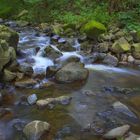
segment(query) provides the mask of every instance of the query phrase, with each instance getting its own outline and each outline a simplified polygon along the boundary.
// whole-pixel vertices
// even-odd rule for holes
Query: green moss
[[[101,34],[105,32],[106,32],[107,29],[106,28],[103,24],[96,21],[91,21],[89,22],[83,26],[81,30],[86,33],[89,38],[94,38],[92,39],[96,38]]]

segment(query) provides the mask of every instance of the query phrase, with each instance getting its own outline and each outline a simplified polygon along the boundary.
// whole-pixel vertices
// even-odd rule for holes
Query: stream
[[[16,88],[11,85],[7,85],[7,88],[2,91],[9,95],[5,98],[5,103],[0,107],[7,109],[6,115],[1,117],[0,124],[0,135],[3,135],[3,140],[25,140],[21,131],[24,125],[31,121],[36,120],[47,121],[51,126],[50,134],[41,136],[41,140],[101,140],[103,134],[109,130],[121,125],[128,124],[131,126],[131,132],[140,135],[140,69],[133,67],[129,68],[125,67],[111,67],[106,65],[100,64],[92,64],[86,61],[86,56],[80,53],[80,45],[77,40],[78,39],[73,39],[73,46],[77,50],[73,52],[62,52],[63,56],[57,59],[60,61],[64,61],[71,56],[77,56],[84,63],[86,68],[89,69],[89,76],[86,82],[67,84],[60,84],[56,83],[46,89],[40,89],[36,87],[32,89],[20,89]],[[43,57],[43,52],[45,47],[49,45],[58,50],[54,44],[51,44],[51,38],[42,33],[40,35],[36,35],[36,31],[31,28],[25,28],[19,32],[20,38],[18,47],[21,49],[24,56],[18,58],[18,63],[23,63],[29,61],[33,68],[35,74],[42,73],[46,73],[46,67],[56,65],[54,61],[46,57]],[[53,108],[46,108],[40,109],[35,105],[29,105],[23,102],[19,104],[21,98],[27,97],[32,94],[36,94],[38,99],[41,99],[51,97],[58,97],[64,95],[68,95],[72,96],[71,104],[67,105],[58,105]],[[124,105],[128,107],[128,109],[121,107],[116,109],[112,104],[120,102]],[[48,79],[44,78],[42,81],[46,83],[53,79]],[[36,48],[39,48],[39,50],[36,54]],[[67,38],[61,38],[60,42],[61,41]]]

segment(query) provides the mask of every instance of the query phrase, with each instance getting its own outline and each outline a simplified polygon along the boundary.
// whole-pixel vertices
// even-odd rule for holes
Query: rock
[[[16,54],[14,48],[8,46],[7,42],[4,40],[0,40],[0,72],[2,70],[5,65],[16,60]]]
[[[64,82],[64,83],[77,81],[84,80],[86,80],[88,76],[88,72],[89,73],[87,69],[83,67],[85,66],[81,63],[77,63],[73,62],[71,63],[70,63],[61,68],[56,74],[55,77],[58,82]]]
[[[139,140],[140,138],[140,136],[135,134],[131,132],[129,132],[128,135],[124,140]]]
[[[54,43],[54,41],[57,42],[60,38],[60,36],[58,35],[53,35],[51,38]]]
[[[140,43],[136,43],[132,45],[132,53],[134,58],[139,59],[140,59]]]
[[[5,82],[9,82],[14,80],[16,77],[16,73],[11,72],[5,69],[4,72],[3,79]]]
[[[24,75],[23,73],[18,72],[16,74],[17,76],[17,80],[19,80],[23,79]]]
[[[119,31],[115,33],[115,38],[118,39],[125,36],[125,32],[121,30],[119,30]]]
[[[89,22],[83,26],[81,30],[86,33],[87,36],[92,39],[97,39],[99,35],[105,32],[106,32],[107,29],[106,28],[104,25],[96,21],[91,21]]]
[[[133,43],[133,36],[130,34],[126,34],[125,37],[126,40],[131,43],[132,41]]]
[[[26,63],[22,63],[21,65],[20,63],[19,70],[20,72],[25,74],[26,75],[31,76],[33,73],[33,69],[31,65]]]
[[[0,111],[0,119],[12,119],[13,117],[13,112],[11,108],[2,108],[1,106]]]
[[[139,41],[140,43],[140,31],[134,31],[136,30],[130,32],[130,33],[133,37],[134,42],[138,43]]]
[[[64,60],[59,59],[55,61],[57,65],[58,64],[61,66],[63,66],[69,63],[74,62],[80,62],[80,58],[78,56],[72,55],[71,56]],[[60,69],[60,68],[59,67],[59,69]]]
[[[109,47],[109,43],[107,42],[102,42],[104,43],[100,43],[99,46],[99,52],[104,53],[104,52],[108,52]]]
[[[107,41],[111,41],[115,40],[115,35],[111,33],[107,34],[103,34],[100,36],[100,40]]]
[[[127,133],[130,128],[130,126],[128,125],[124,125],[113,129],[106,133],[103,137],[106,139],[112,139],[119,138],[123,136]]]
[[[133,56],[129,55],[128,58],[128,62],[132,64],[134,63],[135,59],[134,60]]]
[[[45,89],[51,87],[52,85],[53,87],[55,83],[50,81],[40,84],[39,88],[41,89]]]
[[[26,135],[27,139],[36,140],[38,140],[44,133],[49,131],[50,127],[50,124],[49,123],[37,120],[36,120],[34,121],[33,121],[29,123],[26,125],[25,126],[23,130],[23,133]]]
[[[31,94],[33,95],[28,96],[27,100],[30,105],[32,105],[36,103],[37,99],[37,98],[36,94]]]
[[[115,56],[109,54],[107,55],[106,55],[103,61],[103,63],[104,63],[111,66],[117,66],[119,61],[118,60]]]
[[[0,25],[0,39],[6,40],[6,41],[10,47],[14,47],[15,50],[17,50],[18,40],[19,42],[19,36],[16,32],[9,28],[3,25]]]
[[[63,51],[66,52],[64,51],[68,52],[72,51],[76,51],[76,47],[75,49],[69,42],[67,42],[63,44],[60,44],[56,47],[61,51]]]
[[[57,103],[59,103],[63,105],[68,105],[70,102],[72,98],[73,97],[65,96],[61,96],[55,99]]]
[[[14,28],[18,26],[17,25],[15,21],[8,21],[4,23],[4,25],[9,26],[10,28]]]
[[[63,29],[61,24],[55,23],[56,24],[52,25],[52,30],[54,34],[59,35],[63,34]]]
[[[85,33],[83,33],[83,34],[78,36],[78,42],[81,43],[86,41],[87,37]]]
[[[66,43],[66,39],[64,38],[59,38],[58,41],[58,43]]]
[[[53,77],[60,68],[56,66],[49,66],[48,68],[47,66],[46,73],[46,77],[49,78]]]
[[[68,105],[70,102],[72,98],[73,97],[67,96],[59,96],[61,97],[53,98],[48,98],[40,100],[39,100],[36,102],[37,106],[41,108],[41,107],[45,107],[50,105],[51,104],[56,105],[54,104]]]
[[[127,54],[122,54],[121,56],[121,60],[122,62],[126,62],[128,59]]]
[[[114,103],[113,106],[113,107],[116,111],[121,113],[132,118],[138,119],[137,118],[137,117],[127,106],[122,103],[118,101]]]
[[[56,50],[50,46],[47,46],[45,49],[45,55],[51,59],[55,59],[61,57],[62,55],[62,53],[60,51]]]
[[[140,65],[140,60],[136,59],[135,58],[134,64],[136,65]]]
[[[27,123],[25,120],[19,119],[13,119],[10,123],[15,130],[19,132],[23,131],[23,129]]]
[[[1,17],[0,19],[0,23],[1,25],[4,21]]]
[[[41,23],[39,26],[39,27],[42,31],[46,31],[47,30],[49,26],[48,23]]]
[[[10,63],[8,65],[6,68],[8,70],[16,73],[18,70],[19,64],[16,59],[14,60]]]
[[[80,50],[85,52],[89,51],[87,52],[91,52],[93,47],[93,44],[89,43],[91,42],[86,41],[80,44]]]
[[[75,36],[76,34],[76,33],[72,28],[68,28],[66,29],[65,29],[63,34],[66,36],[71,37]]]
[[[98,53],[96,52],[91,55],[86,57],[85,60],[86,63],[95,63],[96,62],[103,61],[106,56],[106,53]]]
[[[19,27],[24,27],[29,25],[29,22],[24,20],[20,20],[16,21],[16,22]]]
[[[32,79],[26,79],[24,80],[16,81],[15,84],[16,87],[21,88],[31,88],[37,84],[37,81]]]
[[[120,53],[129,52],[131,50],[131,46],[130,45],[124,37],[121,38],[115,42],[112,46],[111,51],[112,49],[112,52],[119,54]]]

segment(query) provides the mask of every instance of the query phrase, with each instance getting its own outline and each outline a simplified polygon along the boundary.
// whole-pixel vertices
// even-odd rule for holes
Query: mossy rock
[[[81,31],[86,33],[87,36],[92,39],[97,39],[99,35],[105,32],[106,32],[107,29],[106,28],[103,24],[96,21],[91,21],[86,24],[81,28]]]
[[[0,40],[0,72],[3,68],[3,67],[11,61],[11,62],[16,60],[16,53],[13,47],[9,47],[6,41],[4,40]]]
[[[134,58],[139,59],[140,59],[140,43],[136,43],[132,45],[132,51]]]
[[[0,25],[0,39],[5,40],[7,41],[5,42],[7,42],[9,46],[14,47],[15,51],[17,49],[17,45],[19,40],[19,36],[18,33],[11,29],[3,25]]]
[[[129,52],[131,50],[131,46],[128,42],[123,36],[122,38],[121,38],[115,42],[112,46],[112,49],[111,47],[112,52],[119,54],[120,53]]]

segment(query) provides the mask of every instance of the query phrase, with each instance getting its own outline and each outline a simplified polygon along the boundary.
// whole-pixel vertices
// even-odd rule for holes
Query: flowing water
[[[86,82],[82,83],[64,84],[56,84],[46,89],[17,89],[11,85],[7,86],[7,89],[2,91],[8,94],[8,97],[4,97],[5,104],[2,105],[2,108],[7,108],[7,112],[6,112],[4,117],[1,115],[0,126],[0,132],[5,135],[4,140],[24,140],[23,135],[21,132],[22,127],[28,122],[35,120],[40,120],[49,122],[51,126],[50,134],[42,136],[41,140],[98,140],[102,139],[101,135],[112,128],[125,124],[131,124],[131,131],[137,134],[140,134],[140,70],[135,68],[116,68],[99,64],[86,64],[85,57],[79,53],[80,49],[80,45],[75,38],[75,43],[73,47],[77,47],[75,52],[62,52],[63,56],[58,59],[61,61],[63,61],[69,57],[74,55],[80,58],[81,62],[85,62],[85,67],[90,70],[89,77]],[[20,64],[29,60],[34,60],[31,64],[33,68],[35,73],[46,72],[46,67],[54,65],[54,61],[43,56],[43,51],[46,46],[50,45],[50,37],[48,37],[44,34],[39,35],[41,36],[36,36],[36,32],[32,29],[28,29],[20,32],[20,37],[19,46],[25,55],[17,59]],[[38,109],[36,105],[29,106],[29,105],[23,102],[19,104],[21,98],[27,97],[32,94],[36,94],[39,99],[43,99],[49,97],[56,97],[64,95],[68,95],[72,96],[72,100],[70,105],[63,106],[59,105],[55,106],[53,109],[47,108],[42,109]],[[114,110],[112,106],[117,100],[124,104],[128,106],[131,111]],[[113,90],[113,87],[118,87],[122,89],[124,88],[129,89],[134,89],[131,94],[129,93],[123,93],[119,91]],[[55,45],[51,45],[55,49],[57,49]],[[36,54],[36,48],[40,48]],[[43,81],[48,82],[49,78]]]

